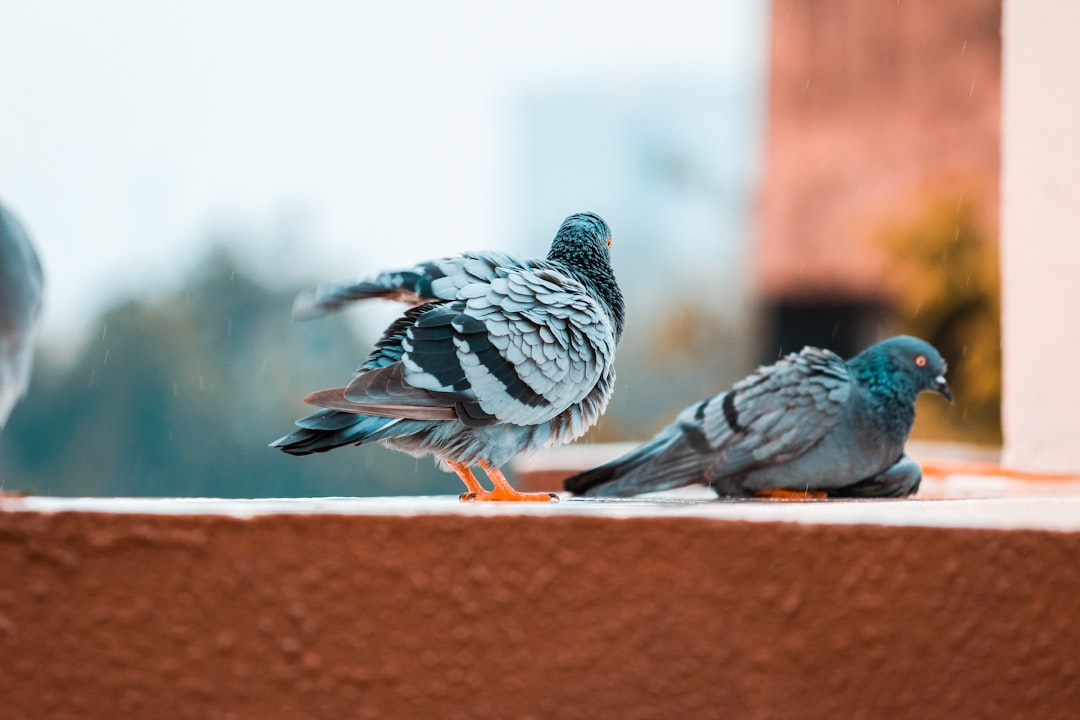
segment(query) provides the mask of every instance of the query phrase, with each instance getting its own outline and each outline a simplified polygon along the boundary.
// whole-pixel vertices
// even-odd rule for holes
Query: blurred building
[[[850,354],[892,328],[898,277],[893,271],[895,258],[880,243],[883,230],[923,211],[935,199],[969,211],[991,241],[997,236],[1000,128],[1001,4],[996,0],[958,0],[954,1],[773,0],[765,168],[759,208],[756,277],[770,331],[765,356],[796,350],[804,344],[822,344]]]

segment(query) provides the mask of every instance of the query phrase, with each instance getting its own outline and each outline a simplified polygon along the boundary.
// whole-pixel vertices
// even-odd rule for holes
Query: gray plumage
[[[41,315],[44,282],[42,268],[29,237],[21,223],[10,211],[0,204],[0,429],[4,426],[17,400],[25,393],[30,380],[33,348]]]
[[[423,263],[406,270],[385,272],[353,284],[322,287],[297,299],[293,315],[309,319],[365,298],[397,299],[413,305],[388,328],[347,387],[314,393],[306,401],[325,408],[296,422],[300,429],[272,443],[287,453],[300,455],[374,441],[416,456],[431,454],[475,490],[461,468],[479,464],[490,474],[518,453],[567,442],[583,434],[603,413],[613,390],[615,349],[623,328],[623,301],[609,262],[610,231],[602,219],[588,212],[568,217],[558,231],[546,259],[519,259],[502,252],[473,252]]]
[[[900,335],[876,344],[846,362],[831,351],[808,347],[757,371],[726,392],[690,406],[646,444],[617,460],[565,480],[567,491],[593,496],[628,496],[696,484],[708,484],[721,496],[744,497],[771,490],[810,491],[838,497],[898,497],[917,492],[922,469],[903,452],[914,418],[914,403],[920,392],[931,389],[953,399],[945,380],[946,364],[935,348],[920,339]]]

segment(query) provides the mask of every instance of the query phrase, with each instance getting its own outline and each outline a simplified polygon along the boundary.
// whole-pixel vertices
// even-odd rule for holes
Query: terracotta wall
[[[997,226],[1000,123],[1001,4],[996,0],[903,0],[773,0],[766,163],[759,210],[758,273],[760,291],[768,298],[800,299],[815,298],[875,299],[887,289],[888,270],[874,238],[883,224],[917,208],[930,192],[977,204],[982,219],[991,229]]]
[[[748,522],[661,516],[625,519],[554,513],[519,516],[269,515],[246,521],[221,516],[0,512],[0,716],[7,720],[125,718],[863,718],[1074,718],[1080,703],[1080,564],[1080,534],[1069,532]]]

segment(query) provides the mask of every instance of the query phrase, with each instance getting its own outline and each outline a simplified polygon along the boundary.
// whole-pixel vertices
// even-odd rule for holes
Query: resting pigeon
[[[914,402],[922,390],[933,390],[953,401],[945,377],[946,363],[932,345],[911,336],[895,336],[872,346],[846,362],[831,351],[808,347],[754,373],[725,392],[686,408],[649,442],[621,458],[565,480],[565,488],[572,493],[594,496],[629,496],[701,483],[709,485],[719,496],[741,497],[795,492],[832,497],[901,497],[918,491],[922,468],[903,452],[914,417]]]
[[[443,468],[455,472],[468,488],[462,500],[557,500],[557,495],[519,493],[508,484],[499,467],[521,452],[568,442],[580,436],[602,416],[613,390],[615,350],[624,326],[624,303],[609,262],[610,230],[596,214],[582,213],[569,216],[559,228],[546,259],[520,259],[501,252],[474,252],[422,263],[411,269],[385,272],[355,284],[325,287],[298,298],[293,315],[302,318],[316,317],[356,300],[371,298],[397,299],[414,305],[390,325],[347,387],[313,393],[305,401],[324,409],[297,421],[299,429],[271,444],[287,453],[301,455],[375,441],[415,456],[432,454]],[[480,465],[495,487],[486,491],[471,472],[472,465]]]
[[[33,347],[42,308],[43,274],[40,263],[28,236],[22,225],[11,212],[0,204],[0,429],[4,425],[17,400],[25,393],[30,379]]]

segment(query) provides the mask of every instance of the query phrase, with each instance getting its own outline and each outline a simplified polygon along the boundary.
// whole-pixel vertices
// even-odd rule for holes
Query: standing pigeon
[[[905,454],[904,447],[914,419],[914,402],[922,390],[933,390],[953,400],[945,378],[946,364],[934,346],[911,336],[897,336],[873,345],[847,362],[830,351],[808,347],[754,373],[725,392],[686,408],[649,442],[625,456],[564,481],[568,492],[596,496],[628,496],[700,483],[709,485],[720,496],[746,497],[778,491],[818,493],[831,497],[901,497],[918,491],[922,468]]]
[[[15,403],[26,391],[30,378],[33,347],[42,308],[43,276],[41,265],[28,236],[22,225],[12,213],[0,204],[0,429],[4,426]]]
[[[613,390],[615,350],[624,326],[624,303],[610,264],[611,233],[606,223],[594,213],[570,215],[559,228],[546,259],[522,259],[498,252],[477,252],[426,262],[407,270],[385,272],[354,284],[321,288],[298,298],[293,315],[303,318],[315,317],[359,299],[384,298],[405,301],[413,306],[390,325],[347,387],[313,393],[305,401],[324,409],[297,421],[299,429],[271,444],[287,453],[301,455],[375,441],[415,456],[433,455],[443,469],[453,470],[468,487],[461,500],[554,500],[555,495],[520,493],[511,487],[498,468],[520,452],[565,443],[579,437],[602,416]],[[495,487],[486,491],[471,472],[479,464]]]

